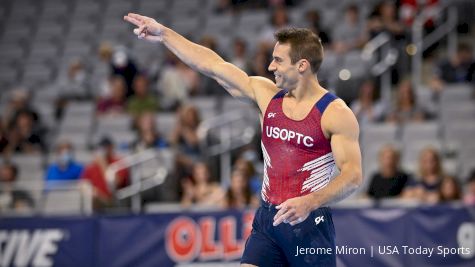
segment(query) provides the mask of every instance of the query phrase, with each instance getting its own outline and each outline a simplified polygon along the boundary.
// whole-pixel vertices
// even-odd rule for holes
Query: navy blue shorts
[[[290,224],[282,223],[277,226],[273,226],[273,218],[278,211],[275,206],[264,202],[256,212],[254,219],[252,231],[246,243],[243,255],[241,260],[241,264],[250,264],[262,267],[269,266],[275,267],[286,266],[323,266],[327,267],[336,266],[335,245],[335,232],[330,209],[325,207],[312,211],[306,220],[296,225],[292,226]]]

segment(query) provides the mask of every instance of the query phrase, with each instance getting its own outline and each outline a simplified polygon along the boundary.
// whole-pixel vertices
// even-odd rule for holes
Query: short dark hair
[[[311,30],[302,28],[285,28],[277,31],[275,34],[276,39],[279,43],[290,44],[290,51],[289,55],[291,60],[291,63],[294,64],[301,59],[307,59],[310,63],[311,69],[313,73],[317,73],[320,67],[323,60],[323,49],[320,38],[314,33]]]

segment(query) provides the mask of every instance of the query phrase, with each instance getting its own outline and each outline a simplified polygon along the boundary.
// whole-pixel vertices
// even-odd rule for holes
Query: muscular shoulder
[[[359,126],[356,118],[354,114],[351,109],[347,106],[343,100],[337,99],[330,104],[325,111],[322,117],[322,128],[326,137],[330,137],[335,134],[342,134],[353,138],[358,139],[359,133]]]
[[[279,90],[273,81],[270,80],[266,78],[258,76],[252,76],[251,79],[251,86],[253,89],[256,101],[262,114],[264,113],[268,105],[272,98]]]

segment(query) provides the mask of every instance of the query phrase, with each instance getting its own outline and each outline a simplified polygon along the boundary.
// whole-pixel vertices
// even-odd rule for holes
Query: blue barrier
[[[186,263],[190,266],[194,264],[214,264],[218,266],[224,262],[238,262],[247,237],[250,233],[253,216],[253,210],[231,210],[211,212],[193,212],[119,216],[6,218],[0,219],[0,266],[82,266],[137,266],[173,266]],[[337,247],[331,253],[337,254],[338,266],[475,266],[475,209],[471,207],[438,206],[422,208],[333,209],[333,218],[337,235]],[[327,253],[316,248],[304,248],[303,253]]]

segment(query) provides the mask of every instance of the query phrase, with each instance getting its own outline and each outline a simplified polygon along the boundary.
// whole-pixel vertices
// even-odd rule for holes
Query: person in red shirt
[[[114,180],[115,184],[113,185],[109,185],[106,179],[106,175],[105,174],[108,167],[115,162],[119,161],[120,157],[115,153],[114,144],[110,138],[104,137],[100,142],[98,146],[97,153],[93,161],[86,166],[82,174],[82,178],[88,181],[92,185],[94,192],[94,206],[95,210],[101,210],[112,205],[113,203],[113,194],[111,189],[114,188],[118,189],[124,187],[128,184],[128,170],[124,169],[118,172]]]

